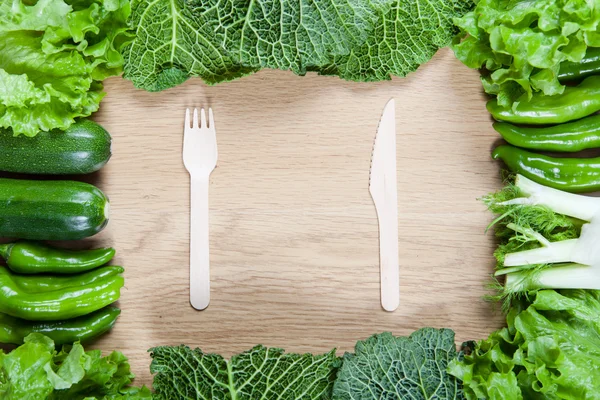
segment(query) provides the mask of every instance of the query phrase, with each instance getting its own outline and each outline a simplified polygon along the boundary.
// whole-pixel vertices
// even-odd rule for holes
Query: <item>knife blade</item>
[[[379,226],[380,258],[381,302],[383,308],[387,311],[393,311],[399,306],[399,284],[398,241],[398,208],[397,199],[396,142],[395,102],[393,97],[385,106],[376,134],[372,155],[369,182],[369,190],[376,209]]]

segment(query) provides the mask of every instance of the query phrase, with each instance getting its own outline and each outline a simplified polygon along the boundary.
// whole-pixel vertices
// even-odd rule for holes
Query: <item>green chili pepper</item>
[[[88,314],[112,303],[120,298],[120,290],[124,283],[123,276],[115,275],[77,286],[71,286],[71,282],[62,286],[58,285],[51,291],[35,291],[30,284],[28,290],[24,290],[22,281],[28,278],[23,276],[19,286],[19,278],[15,279],[13,274],[6,268],[0,268],[0,312],[19,318],[32,321],[55,321],[73,318]]]
[[[500,133],[505,140],[512,145],[529,149],[546,151],[567,152],[575,152],[587,149],[600,147],[600,115],[593,115],[573,122],[546,127],[529,127],[519,126],[503,122],[496,122],[492,125],[496,131]]]
[[[566,82],[575,80],[600,73],[600,48],[596,47],[588,47],[586,54],[580,62],[574,62],[566,61],[561,63],[560,66],[558,77],[561,82]]]
[[[116,276],[124,272],[124,268],[117,266],[105,266],[84,273],[64,276],[42,275],[19,275],[13,274],[12,279],[20,288],[29,293],[37,293],[48,292],[56,290],[60,290],[68,287],[87,286],[110,277]]]
[[[33,322],[17,318],[4,314],[0,314],[0,343],[22,344],[25,337],[31,333],[40,333],[49,337],[58,345],[68,344],[78,341],[85,341],[97,337],[110,330],[114,325],[120,313],[120,308],[109,306],[90,314],[69,320],[49,322]]]
[[[530,152],[523,149],[508,145],[502,145],[495,148],[492,154],[493,158],[503,160],[509,169],[543,185],[570,192],[588,192],[600,190],[600,158],[589,158],[585,159],[575,158],[555,158]]]
[[[563,94],[551,96],[544,95],[540,92],[534,93],[531,99],[527,99],[527,94],[522,95],[512,107],[506,107],[498,105],[497,99],[490,100],[487,104],[487,109],[495,119],[514,123],[531,124],[537,125],[542,124],[558,124],[582,118],[600,110],[600,76],[591,76],[582,81],[578,86],[566,87]]]
[[[15,272],[26,274],[46,273],[45,272],[62,274],[83,272],[105,264],[111,260],[115,254],[114,248],[105,248],[89,250],[75,250],[61,249],[48,246],[38,242],[28,241],[17,241],[17,242],[0,245],[0,256],[4,258],[9,268]]]

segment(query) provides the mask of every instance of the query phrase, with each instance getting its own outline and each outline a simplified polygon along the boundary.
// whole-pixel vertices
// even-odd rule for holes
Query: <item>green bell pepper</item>
[[[23,274],[50,273],[62,274],[83,272],[98,267],[107,263],[114,257],[116,251],[112,248],[105,248],[89,250],[75,250],[61,249],[48,246],[38,242],[21,240],[23,241],[19,241],[0,245],[0,256],[4,258],[8,266],[12,271]]]
[[[512,171],[543,185],[570,192],[592,192],[600,189],[600,158],[556,158],[544,155],[533,153],[523,149],[509,145],[502,145],[495,148],[492,154],[494,159],[501,159],[508,167]]]
[[[558,77],[561,82],[567,82],[583,78],[600,73],[600,48],[596,47],[588,47],[584,58],[579,62],[564,61],[560,65]]]
[[[522,95],[514,105],[510,107],[500,106],[496,99],[488,101],[487,106],[488,110],[496,120],[514,123],[539,125],[544,124],[557,124],[579,119],[600,111],[600,76],[590,76],[581,82],[578,86],[566,87],[563,94],[551,96],[544,95],[540,92],[534,93],[531,99],[527,99],[527,94]]]
[[[27,277],[18,278],[6,268],[0,268],[0,312],[15,317],[32,321],[53,321],[69,319],[85,315],[102,308],[116,301],[120,296],[120,290],[123,286],[124,280],[120,274],[113,275],[87,283],[83,278],[80,285],[72,286],[73,282],[68,280],[56,283],[53,290],[40,289],[36,293],[35,284],[35,277],[29,277],[34,283],[27,285],[28,289],[23,289],[23,282]]]
[[[13,317],[6,314],[0,314],[0,343],[22,344],[25,337],[31,333],[40,333],[49,337],[58,345],[69,344],[78,341],[86,341],[95,338],[108,331],[113,327],[120,313],[120,309],[110,306],[108,306],[90,314],[69,320],[49,322],[33,322]]]
[[[116,276],[124,272],[123,268],[119,266],[105,266],[86,272],[80,274],[56,276],[50,275],[22,275],[12,274],[13,281],[24,291],[31,293],[39,293],[60,290],[68,287],[87,286],[105,279]]]
[[[519,126],[504,122],[495,122],[493,125],[494,129],[509,143],[515,146],[524,148],[544,151],[567,152],[575,152],[587,149],[600,147],[600,115],[593,115],[582,119],[568,123],[556,125],[548,127],[535,127]]]

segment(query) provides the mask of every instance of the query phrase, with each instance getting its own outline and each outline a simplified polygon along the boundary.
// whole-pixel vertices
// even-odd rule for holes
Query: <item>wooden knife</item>
[[[392,98],[385,106],[376,135],[372,155],[369,184],[369,190],[376,208],[379,224],[380,258],[381,300],[382,307],[387,311],[393,311],[399,306],[399,276],[398,253],[398,215],[397,192],[395,102]]]

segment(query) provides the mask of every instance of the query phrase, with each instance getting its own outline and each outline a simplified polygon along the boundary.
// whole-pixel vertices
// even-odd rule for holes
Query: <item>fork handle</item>
[[[209,177],[199,178],[191,176],[190,185],[191,204],[190,211],[190,302],[193,308],[200,310],[206,309],[210,301],[210,275],[209,252],[209,208],[208,199]]]

